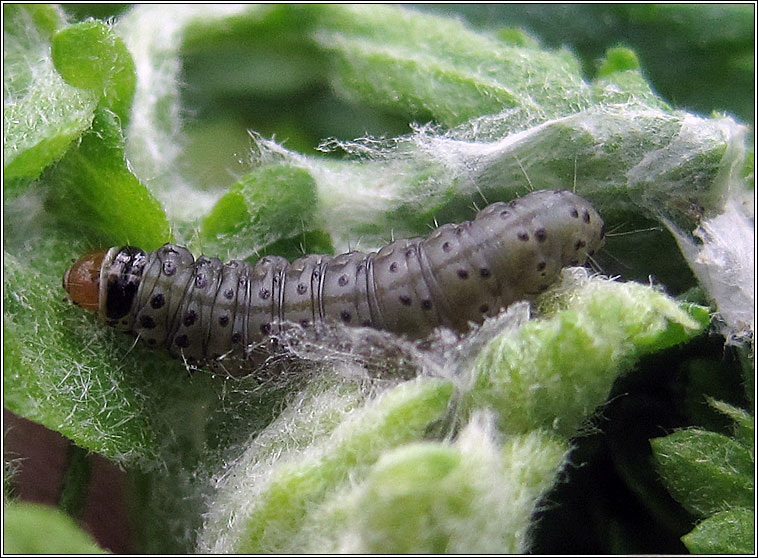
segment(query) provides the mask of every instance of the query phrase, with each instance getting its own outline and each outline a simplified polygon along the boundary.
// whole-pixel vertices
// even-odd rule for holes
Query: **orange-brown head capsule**
[[[67,293],[69,299],[76,305],[89,310],[98,311],[100,294],[100,279],[102,263],[106,255],[106,251],[93,251],[79,258],[65,273],[63,279],[63,287]]]
[[[143,271],[148,259],[146,252],[131,246],[111,247],[107,252],[99,251],[91,252],[81,257],[65,273],[63,279],[63,287],[68,294],[68,298],[76,305],[89,310],[96,311],[107,324],[128,331],[131,327],[132,313]]]

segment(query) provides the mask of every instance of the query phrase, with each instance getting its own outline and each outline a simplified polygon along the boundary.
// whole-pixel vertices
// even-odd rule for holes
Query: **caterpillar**
[[[221,262],[218,258],[194,257],[186,248],[169,243],[150,253],[129,245],[83,255],[64,273],[63,286],[73,304],[97,312],[107,325],[134,334],[150,346],[162,346],[189,364],[214,364],[235,375],[250,372],[255,355],[271,351],[267,344],[292,322],[304,328],[328,322],[382,329],[414,338],[424,338],[441,325],[460,333],[518,300],[528,299],[548,288],[564,266],[582,265],[604,244],[604,220],[588,202],[569,191],[538,190],[511,202],[496,202],[481,210],[473,221],[442,225],[425,237],[397,240],[370,254],[353,251],[334,256],[309,254],[290,262],[281,257],[265,256],[254,265],[241,261]]]

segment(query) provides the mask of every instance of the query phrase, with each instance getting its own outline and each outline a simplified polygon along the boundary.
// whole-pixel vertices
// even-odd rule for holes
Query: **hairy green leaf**
[[[754,452],[755,430],[755,420],[753,416],[743,410],[724,402],[711,399],[708,401],[712,407],[731,418],[735,424],[735,439],[746,447],[750,449]]]
[[[273,165],[258,169],[244,176],[219,200],[210,214],[205,219],[199,236],[204,251],[219,254],[226,252],[228,257],[255,260],[268,252],[291,259],[303,253],[305,249],[313,252],[313,246],[297,246],[297,242],[307,238],[314,239],[312,227],[317,223],[316,214],[318,208],[315,182],[308,171],[296,167]],[[290,249],[282,252],[273,251],[271,247],[283,249],[285,242],[290,242]],[[320,250],[326,247],[317,246]]]
[[[90,126],[98,97],[90,92],[68,85],[56,72],[49,54],[51,33],[64,23],[60,9],[52,5],[31,5],[9,4],[3,6],[4,64],[4,122],[3,126],[4,148],[4,179],[28,179],[6,183],[12,186],[12,193],[18,193],[29,186],[29,180],[38,177],[42,170],[61,157],[75,139]]]
[[[734,440],[720,434],[703,430],[691,429],[679,431],[664,437],[651,440],[655,465],[664,483],[673,496],[690,512],[699,517],[704,517],[723,510],[751,507],[754,502],[754,457],[748,449]]]
[[[98,21],[91,20],[70,26],[56,33],[53,37],[51,55],[56,68],[65,81],[78,88],[90,91],[101,98],[100,106],[110,109],[119,116],[123,126],[127,123],[136,80],[134,63],[122,40],[114,34],[108,26]]]
[[[271,447],[261,445],[250,447],[234,466],[235,474],[226,477],[218,495],[210,527],[204,534],[202,544],[211,552],[233,552],[256,553],[294,551],[304,542],[301,531],[310,509],[366,472],[367,467],[374,463],[383,451],[421,438],[430,423],[441,418],[448,405],[452,392],[452,384],[428,378],[402,384],[353,415],[348,413],[329,435],[316,438],[310,451],[277,461],[282,449],[278,444]],[[317,397],[298,409],[298,414],[289,418],[289,423],[274,423],[274,440],[283,436],[281,428],[302,421],[301,415],[311,416],[311,422],[317,424],[326,418],[329,424],[334,424],[334,404],[326,406]],[[263,432],[262,439],[267,440],[271,436]],[[308,432],[312,432],[313,424],[306,426]],[[230,526],[229,512],[234,517]]]
[[[500,429],[507,432],[524,433],[536,428],[553,430],[565,436],[572,436],[596,407],[606,399],[614,380],[639,357],[685,341],[700,332],[708,323],[707,310],[695,307],[692,314],[671,299],[648,287],[632,283],[621,283],[566,274],[564,286],[542,304],[548,317],[531,321],[516,331],[507,331],[490,342],[477,357],[474,384],[463,399],[469,408],[490,407],[498,413]]]
[[[162,207],[152,195],[131,172],[124,156],[124,140],[118,119],[115,114],[106,109],[98,109],[92,128],[83,137],[78,146],[70,151],[44,178],[52,187],[51,203],[57,217],[78,232],[82,233],[102,247],[118,244],[133,244],[149,250],[154,249],[171,239],[169,225]]]
[[[753,554],[755,550],[755,511],[746,509],[733,509],[715,513],[701,522],[689,533],[682,538],[689,551],[693,554]]]
[[[356,487],[353,494],[342,497],[344,518],[343,535],[354,552],[392,553],[403,554],[449,553],[453,554],[523,552],[529,527],[529,516],[526,512],[551,483],[567,452],[567,445],[540,431],[510,438],[503,448],[492,439],[492,434],[477,421],[467,426],[454,444],[427,442],[407,445],[384,454],[373,468],[365,483]]]

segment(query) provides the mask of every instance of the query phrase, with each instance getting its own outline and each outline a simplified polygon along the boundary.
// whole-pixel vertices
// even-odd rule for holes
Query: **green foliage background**
[[[750,552],[754,453],[752,348],[727,346],[713,328],[701,336],[710,316],[701,304],[725,303],[700,274],[693,274],[679,248],[701,222],[751,198],[752,161],[742,127],[712,111],[724,111],[753,127],[752,6],[448,5],[443,10],[470,23],[422,15],[442,6],[393,7],[295,6],[134,9],[127,5],[4,5],[4,390],[4,406],[126,466],[131,482],[138,550],[150,552],[239,551],[499,552]],[[231,382],[205,374],[185,375],[182,365],[115,335],[62,301],[59,278],[71,259],[90,248],[129,243],[151,250],[174,238],[203,253],[254,260],[262,254],[343,251],[357,239],[370,250],[394,236],[423,235],[431,223],[471,218],[471,204],[524,195],[531,183],[541,188],[574,188],[595,203],[609,225],[629,234],[611,237],[598,262],[606,273],[648,284],[650,275],[671,297],[649,287],[569,277],[542,302],[543,318],[458,347],[443,365],[441,377],[430,377],[430,363],[416,381],[355,382],[317,354],[301,381],[260,386],[252,379]],[[11,502],[6,532],[20,551],[32,551],[22,533],[60,524],[48,551],[92,549],[64,519]],[[701,486],[722,485],[720,507]],[[488,533],[471,542],[465,533]],[[513,143],[496,143],[523,131]]]

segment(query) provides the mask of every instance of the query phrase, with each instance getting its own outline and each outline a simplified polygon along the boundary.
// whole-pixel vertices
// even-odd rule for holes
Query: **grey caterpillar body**
[[[383,329],[414,338],[423,338],[440,326],[464,332],[471,322],[480,323],[516,300],[527,299],[549,287],[564,266],[581,265],[604,243],[604,221],[589,203],[569,191],[538,191],[511,202],[496,202],[481,210],[473,221],[440,226],[426,237],[393,241],[375,253],[348,252],[337,256],[307,255],[290,263],[282,257],[265,256],[254,265],[236,260],[225,264],[215,258],[195,257],[185,248],[170,243],[151,253],[127,246],[83,257],[67,271],[63,282],[72,302],[97,311],[109,325],[135,334],[150,345],[161,346],[190,363],[235,363],[231,368],[243,370],[256,351],[265,353],[267,341],[290,322],[307,328],[317,323],[330,322]]]

